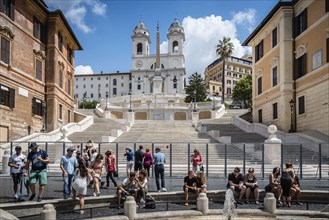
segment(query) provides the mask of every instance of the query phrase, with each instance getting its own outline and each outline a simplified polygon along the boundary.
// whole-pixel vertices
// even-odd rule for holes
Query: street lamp
[[[129,107],[129,112],[132,112],[131,105],[131,101],[132,91],[130,88],[128,95],[129,93],[130,98]]]
[[[289,102],[289,103],[291,110],[291,117],[290,130],[287,132],[291,133],[295,132],[294,128],[293,127],[293,115],[294,101],[292,98]]]
[[[43,116],[42,118],[43,120],[41,132],[45,133],[46,131],[47,133],[46,126],[46,103],[44,100],[42,103],[42,116]]]
[[[196,90],[193,91],[194,99],[194,104],[193,111],[196,112],[197,111],[196,108]]]
[[[212,94],[213,100],[212,99],[213,103],[213,107],[212,110],[213,110],[217,109],[215,107],[215,93]]]
[[[106,102],[105,111],[109,110],[108,109],[108,92],[106,92]]]

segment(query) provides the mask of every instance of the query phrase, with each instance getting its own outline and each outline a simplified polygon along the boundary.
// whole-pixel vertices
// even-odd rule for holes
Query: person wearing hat
[[[78,163],[76,157],[72,155],[75,150],[75,148],[73,147],[69,147],[68,146],[66,155],[62,156],[60,163],[60,167],[62,171],[62,174],[64,182],[63,191],[63,195],[65,199],[69,198],[71,193],[71,187],[75,177],[74,173],[75,169],[76,168]]]
[[[42,201],[42,196],[44,189],[47,184],[47,173],[46,171],[49,160],[48,153],[44,150],[40,149],[38,144],[35,142],[31,142],[29,146],[30,151],[27,158],[27,162],[24,169],[28,170],[30,166],[30,164],[32,164],[30,172],[29,183],[32,194],[29,199],[31,202],[35,197],[36,196],[35,189],[35,185],[38,179],[39,181],[39,186],[38,197],[37,201],[40,202]]]
[[[124,157],[125,155],[127,159],[126,168],[126,172],[128,179],[130,175],[129,174],[133,171],[134,161],[134,153],[131,148],[129,148],[129,147],[125,149],[125,152]]]
[[[16,154],[15,152],[9,159],[8,165],[11,169],[11,174],[13,181],[14,196],[17,201],[18,201],[22,200],[21,195],[21,193],[17,193],[18,189],[18,185],[20,182],[22,178],[23,173],[25,173],[24,167],[27,159],[25,155],[23,154],[22,153],[22,149],[19,145],[15,147]]]
[[[162,153],[160,148],[158,146],[155,150],[156,153],[153,156],[153,160],[154,160],[153,164],[155,165],[155,172],[157,191],[160,192],[165,192],[167,191],[165,187],[164,172],[164,163],[166,162],[165,155]],[[163,189],[160,189],[160,183],[159,178],[161,175],[161,188]]]

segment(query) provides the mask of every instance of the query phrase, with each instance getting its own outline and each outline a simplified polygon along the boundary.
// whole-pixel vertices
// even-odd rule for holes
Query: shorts
[[[238,187],[240,186],[234,186],[234,191],[236,191],[240,192],[242,190]],[[227,188],[230,189],[230,185],[227,185]]]
[[[13,181],[19,183],[22,177],[22,173],[11,173]]]
[[[135,190],[133,189],[128,189],[130,190],[126,190],[130,195],[134,196]],[[122,192],[122,197],[127,196],[126,192]]]
[[[134,170],[137,171],[142,170],[143,166],[142,162],[137,162],[136,164],[135,162]]]
[[[195,193],[196,193],[196,190],[190,188],[189,187],[188,192]],[[183,185],[183,190],[185,193],[185,187]]]
[[[134,163],[134,161],[127,161],[126,166],[126,170],[128,171],[129,169],[129,171],[133,169]]]
[[[36,184],[37,180],[39,180],[39,185],[47,185],[47,174],[46,169],[42,170],[31,170],[30,172],[29,183],[33,185]]]

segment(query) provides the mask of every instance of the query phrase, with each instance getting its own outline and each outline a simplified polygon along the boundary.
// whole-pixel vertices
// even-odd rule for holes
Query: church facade
[[[131,71],[132,81],[131,92],[136,95],[141,94],[154,94],[175,95],[176,93],[181,94],[184,92],[184,84],[186,72],[185,69],[185,60],[183,52],[183,48],[185,37],[184,29],[179,23],[178,19],[175,19],[169,28],[167,33],[168,45],[168,53],[160,54],[160,39],[159,26],[157,27],[156,40],[156,54],[150,54],[150,45],[151,43],[149,30],[146,27],[142,21],[140,21],[133,31],[132,38],[132,66]]]

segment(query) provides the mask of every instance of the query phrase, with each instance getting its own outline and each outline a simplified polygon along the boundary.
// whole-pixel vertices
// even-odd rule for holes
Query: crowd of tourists
[[[148,190],[148,184],[150,173],[150,167],[154,166],[156,185],[157,192],[166,192],[164,175],[166,159],[165,155],[158,146],[152,156],[149,148],[144,149],[141,144],[135,152],[130,148],[126,148],[123,154],[126,158],[126,177],[121,184],[117,184],[115,177],[118,177],[117,164],[116,158],[111,150],[106,151],[104,155],[98,152],[90,139],[81,151],[76,148],[71,146],[66,149],[66,153],[61,159],[60,164],[63,180],[63,197],[67,200],[70,196],[75,201],[78,197],[80,201],[80,213],[84,214],[84,197],[87,193],[87,186],[92,187],[93,191],[93,196],[101,196],[100,188],[104,187],[108,189],[110,186],[110,179],[113,184],[113,189],[116,190],[119,209],[127,196],[133,196],[137,204],[141,207],[145,207],[146,197]],[[28,200],[33,201],[37,194],[37,202],[41,202],[44,189],[47,184],[47,165],[49,162],[49,157],[47,152],[39,147],[37,143],[33,142],[28,145],[29,151],[27,158],[23,153],[21,146],[15,146],[15,153],[11,157],[8,164],[11,168],[11,173],[13,180],[13,185],[16,201],[24,201],[22,196],[31,194]],[[281,173],[279,167],[275,167],[269,177],[269,184],[265,187],[265,191],[274,193],[277,199],[279,205],[286,205],[291,208],[291,198],[296,197],[297,204],[302,205],[300,201],[301,192],[299,180],[291,163],[287,163],[285,168]],[[243,204],[242,199],[245,195],[245,203],[250,204],[250,194],[253,193],[256,205],[259,205],[259,186],[254,172],[254,168],[249,168],[247,173],[243,175],[240,171],[240,167],[236,167],[233,172],[229,174],[228,179],[227,188],[237,193],[238,198],[235,203]],[[198,149],[195,149],[191,159],[192,168],[184,179],[183,189],[185,197],[185,205],[188,206],[188,199],[189,193],[206,193],[207,185],[207,181],[204,174],[203,161],[202,157]],[[39,187],[37,193],[35,186],[38,181]]]

